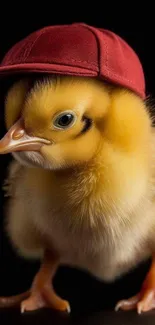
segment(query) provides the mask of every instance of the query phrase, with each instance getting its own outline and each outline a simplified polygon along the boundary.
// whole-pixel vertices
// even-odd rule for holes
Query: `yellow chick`
[[[137,95],[126,89],[113,87],[94,78],[53,76],[37,79],[32,86],[28,79],[21,80],[13,85],[9,90],[6,98],[5,107],[6,124],[8,132],[0,142],[0,154],[12,153],[14,159],[11,164],[6,186],[7,193],[10,197],[6,218],[6,231],[12,244],[20,255],[26,258],[37,258],[41,260],[41,266],[32,284],[30,291],[14,297],[1,297],[0,302],[2,307],[20,303],[22,312],[36,309],[46,306],[63,311],[70,311],[69,302],[61,299],[54,290],[51,281],[60,265],[69,265],[86,271],[98,279],[110,282],[136,266],[140,262],[152,256],[152,265],[140,293],[129,300],[118,302],[116,309],[130,309],[137,308],[138,312],[146,311],[155,307],[155,222],[154,137],[154,131],[150,114],[146,103]]]

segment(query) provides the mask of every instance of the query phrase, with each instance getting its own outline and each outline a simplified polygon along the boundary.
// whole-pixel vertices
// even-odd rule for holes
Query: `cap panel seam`
[[[109,58],[108,51],[108,46],[106,40],[104,40],[104,46],[105,54],[104,52],[105,58],[105,67],[104,71],[105,69],[109,75],[116,77],[121,81],[126,81],[130,83],[132,85],[138,90],[137,86],[133,79],[129,79],[125,77],[119,76],[119,74],[116,74],[113,69],[109,68],[108,59]],[[100,48],[100,41],[98,36],[97,35],[98,32],[102,33],[102,31],[105,31],[99,28],[97,32],[96,30],[95,32],[94,27],[89,26],[88,28],[92,31],[96,38],[99,45],[99,50]],[[144,89],[141,87],[139,87],[139,91],[140,89],[143,93]],[[99,58],[101,55],[101,53],[99,53]],[[101,70],[100,68],[100,72],[101,74]],[[100,64],[99,65],[100,67]]]
[[[99,71],[100,74],[100,43],[96,34],[95,28],[92,27],[88,25],[82,24],[81,24],[84,28],[91,31],[91,32],[95,37],[96,42],[97,44],[98,54],[97,61],[98,59],[98,64],[96,66],[98,67]]]
[[[39,34],[34,41],[31,46],[28,52],[27,51],[27,55],[24,55],[24,59],[26,60],[30,54],[37,41],[46,31],[46,29],[41,30],[43,31],[39,31]]]

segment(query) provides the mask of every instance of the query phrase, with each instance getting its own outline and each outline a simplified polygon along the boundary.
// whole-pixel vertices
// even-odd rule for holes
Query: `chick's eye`
[[[60,129],[65,129],[70,127],[75,123],[76,117],[73,113],[67,112],[66,113],[58,114],[60,115],[56,117],[53,122],[54,127]]]

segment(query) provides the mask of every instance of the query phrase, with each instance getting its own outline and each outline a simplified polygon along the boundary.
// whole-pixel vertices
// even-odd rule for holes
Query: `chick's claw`
[[[116,312],[117,311],[120,309],[125,311],[129,310],[133,310],[136,309],[138,313],[139,314],[150,311],[154,309],[155,309],[155,288],[153,289],[149,289],[145,292],[143,294],[139,294],[127,300],[123,300],[118,302],[115,308]]]
[[[125,300],[123,300],[119,301],[115,307],[115,311],[118,311],[119,309],[126,310],[132,310],[136,308],[137,306],[138,300],[139,302],[140,296],[138,295],[135,296],[129,299]]]
[[[27,312],[28,311],[32,311],[45,307],[45,303],[41,297],[40,295],[33,295],[21,302],[21,313]]]
[[[68,301],[64,300],[55,293],[53,289],[50,289],[52,288],[48,286],[43,290],[42,295],[42,296],[46,302],[46,305],[51,308],[60,311],[70,313],[71,311],[71,309]]]

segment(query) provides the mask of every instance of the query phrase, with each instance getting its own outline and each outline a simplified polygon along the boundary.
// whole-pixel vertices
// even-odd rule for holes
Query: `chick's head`
[[[49,77],[34,81],[33,85],[29,80],[22,80],[14,84],[8,92],[5,104],[5,118],[8,131],[7,135],[1,140],[0,147],[1,154],[10,152],[19,160],[23,163],[53,169],[65,168],[84,163],[91,159],[99,149],[101,141],[101,134],[97,126],[107,113],[109,102],[109,93],[106,87],[100,81],[89,78],[67,77]]]
[[[136,95],[129,91],[110,86],[94,78],[54,76],[33,81],[31,80],[22,80],[14,84],[8,92],[6,99],[5,108],[6,125],[8,132],[0,142],[0,153],[6,153],[10,152],[23,164],[51,169],[57,169],[68,168],[86,163],[99,155],[104,163],[108,165],[117,163],[114,158],[114,153],[118,151],[141,157],[141,164],[147,150],[149,141],[151,126],[151,120],[146,108],[145,103]]]

